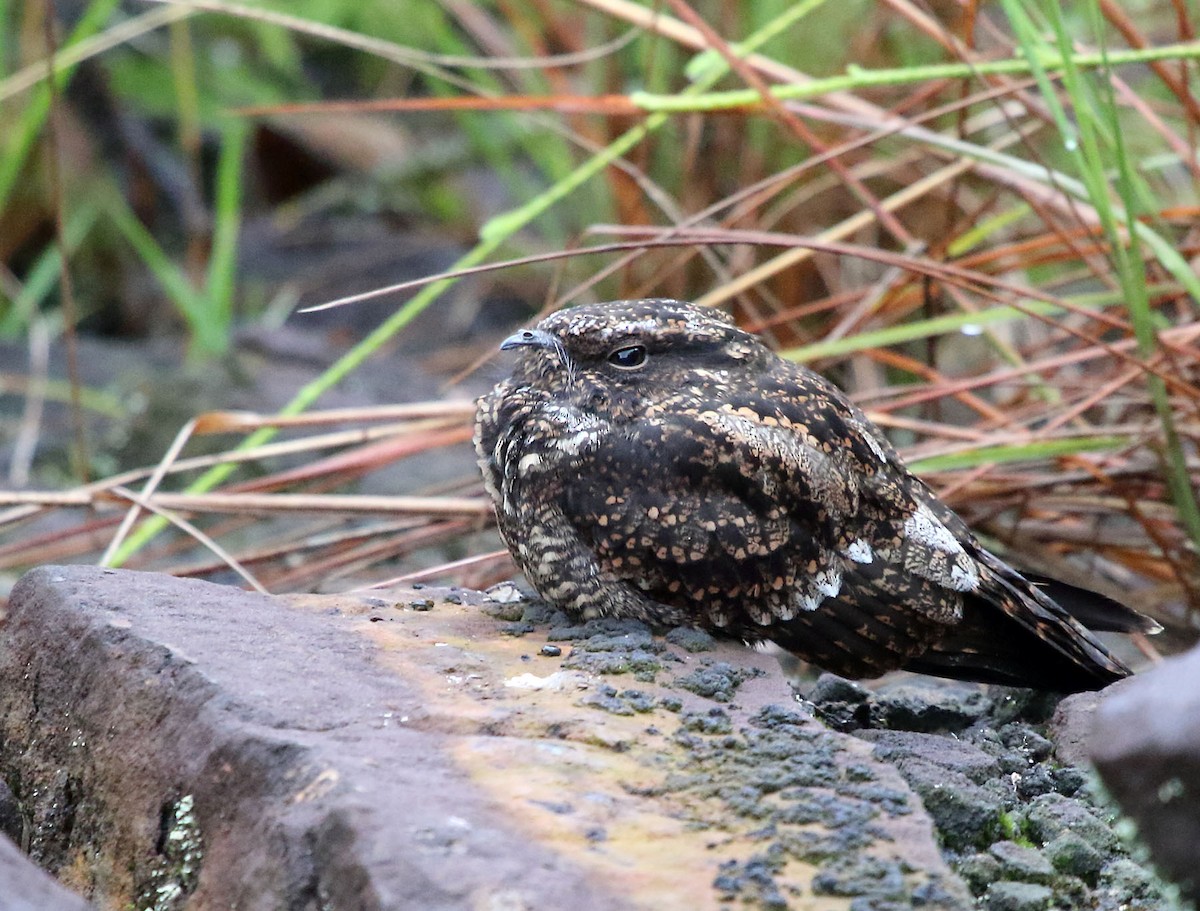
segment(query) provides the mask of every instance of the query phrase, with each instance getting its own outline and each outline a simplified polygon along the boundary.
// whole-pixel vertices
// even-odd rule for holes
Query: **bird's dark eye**
[[[646,347],[642,345],[631,345],[614,350],[608,357],[609,363],[624,369],[634,369],[643,365],[647,357]]]

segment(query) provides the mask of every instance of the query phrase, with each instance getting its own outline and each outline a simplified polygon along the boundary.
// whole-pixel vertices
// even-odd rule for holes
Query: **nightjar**
[[[474,442],[487,489],[494,501],[501,535],[520,568],[543,598],[581,616],[635,617],[658,627],[688,624],[749,642],[769,641],[825,669],[849,677],[872,677],[897,668],[942,676],[1062,691],[1097,689],[1130,673],[1085,629],[1152,631],[1157,624],[1116,603],[1058,582],[1033,583],[981,546],[964,522],[908,471],[882,433],[827,380],[774,354],[760,341],[715,312],[672,300],[648,299],[578,307],[556,313],[505,340],[501,348],[518,352],[513,374],[480,401]]]

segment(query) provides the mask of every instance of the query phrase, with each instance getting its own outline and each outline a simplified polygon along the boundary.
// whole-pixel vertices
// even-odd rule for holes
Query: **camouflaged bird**
[[[714,312],[672,300],[652,299],[583,306],[556,313],[500,345],[518,353],[514,373],[480,401],[474,442],[487,489],[495,503],[500,532],[517,563],[541,597],[585,617],[633,617],[661,626],[690,624],[751,642],[768,640],[825,669],[849,677],[872,677],[897,668],[956,678],[1065,691],[1096,689],[1130,673],[1050,593],[1063,593],[1088,611],[1079,615],[1097,629],[1150,631],[1155,624],[1116,603],[1065,585],[1043,589],[982,548],[963,521],[907,470],[881,432],[827,380],[772,353],[761,341]]]

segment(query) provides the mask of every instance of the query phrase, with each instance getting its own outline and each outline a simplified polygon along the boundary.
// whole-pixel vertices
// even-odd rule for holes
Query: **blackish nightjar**
[[[1099,688],[1130,673],[1052,594],[1095,629],[1153,631],[1155,623],[1107,599],[1057,583],[1036,585],[982,547],[962,520],[907,470],[882,433],[827,380],[774,354],[760,341],[715,312],[672,300],[650,299],[586,306],[558,312],[501,344],[518,353],[513,374],[479,402],[475,443],[486,486],[495,503],[501,535],[519,566],[542,597],[582,617],[634,617],[659,627],[688,624],[753,643],[767,640],[827,670],[849,677],[873,677],[893,669],[1068,692]]]

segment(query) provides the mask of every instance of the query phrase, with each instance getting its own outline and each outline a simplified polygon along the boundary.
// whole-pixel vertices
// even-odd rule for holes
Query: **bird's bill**
[[[510,350],[522,347],[533,347],[553,350],[558,348],[558,340],[551,334],[542,330],[532,329],[525,329],[514,334],[505,339],[500,345],[500,350]]]

